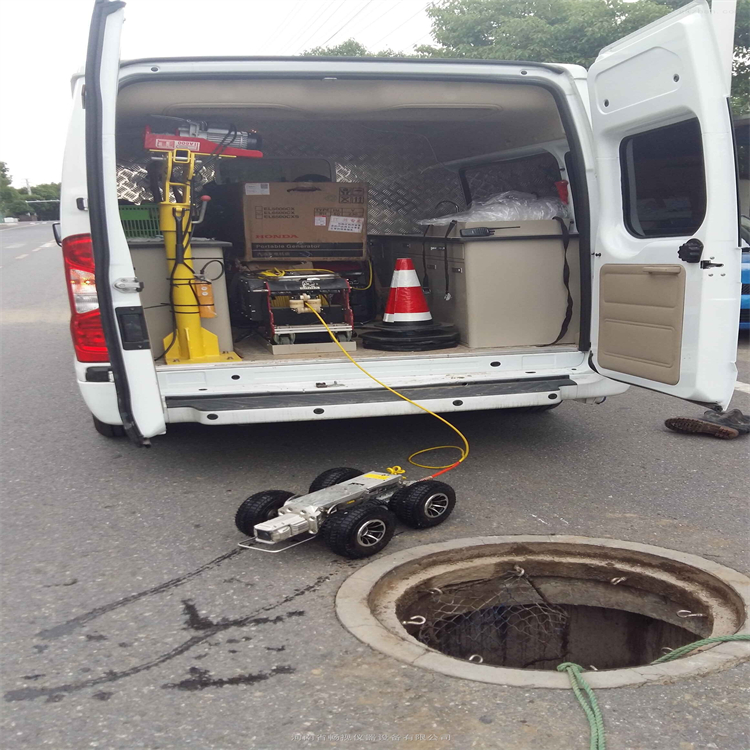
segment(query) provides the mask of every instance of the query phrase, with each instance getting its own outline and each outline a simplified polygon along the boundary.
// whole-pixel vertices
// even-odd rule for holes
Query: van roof
[[[166,58],[140,58],[121,61],[121,67],[151,63],[202,62],[217,62],[236,61],[240,62],[261,61],[297,62],[315,61],[358,63],[412,63],[428,65],[442,64],[477,65],[510,65],[514,66],[525,65],[544,68],[557,72],[563,72],[571,68],[585,69],[580,66],[519,60],[508,60],[461,58],[434,58],[355,56],[179,56]]]

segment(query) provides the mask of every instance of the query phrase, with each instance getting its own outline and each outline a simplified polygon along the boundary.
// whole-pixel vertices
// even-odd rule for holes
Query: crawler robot
[[[341,467],[326,470],[313,480],[307,494],[300,495],[280,490],[266,490],[252,495],[243,502],[236,513],[235,522],[238,529],[253,539],[240,545],[262,550],[261,545],[276,546],[263,551],[280,551],[320,535],[334,553],[351,558],[365,558],[380,552],[392,539],[397,518],[408,526],[419,529],[437,526],[449,517],[455,505],[455,492],[450,486],[440,481],[426,480],[408,483],[402,473],[364,472],[356,469]]]

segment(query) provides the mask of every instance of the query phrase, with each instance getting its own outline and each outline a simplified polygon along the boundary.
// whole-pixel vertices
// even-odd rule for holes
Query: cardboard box
[[[244,183],[242,195],[246,246],[245,258],[250,261],[363,260],[366,255],[367,233],[367,185],[363,183]]]

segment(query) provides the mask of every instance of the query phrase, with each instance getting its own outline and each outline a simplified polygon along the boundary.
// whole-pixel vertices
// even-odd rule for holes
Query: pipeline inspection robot
[[[380,552],[391,541],[397,520],[415,529],[431,528],[442,523],[452,514],[456,499],[454,490],[445,483],[429,479],[407,483],[401,468],[394,467],[385,472],[364,472],[352,468],[342,467],[325,470],[311,483],[308,493],[303,495],[281,490],[267,490],[251,495],[240,506],[234,519],[237,529],[252,538],[239,544],[243,547],[278,552],[319,536],[334,553],[351,558],[365,558]]]

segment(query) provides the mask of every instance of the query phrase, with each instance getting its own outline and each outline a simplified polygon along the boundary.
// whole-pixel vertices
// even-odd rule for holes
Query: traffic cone
[[[456,346],[459,341],[459,333],[455,326],[438,323],[433,320],[421,285],[412,261],[407,258],[397,259],[392,279],[389,297],[382,321],[363,333],[361,338],[364,348],[392,351],[420,351],[445,348]]]

